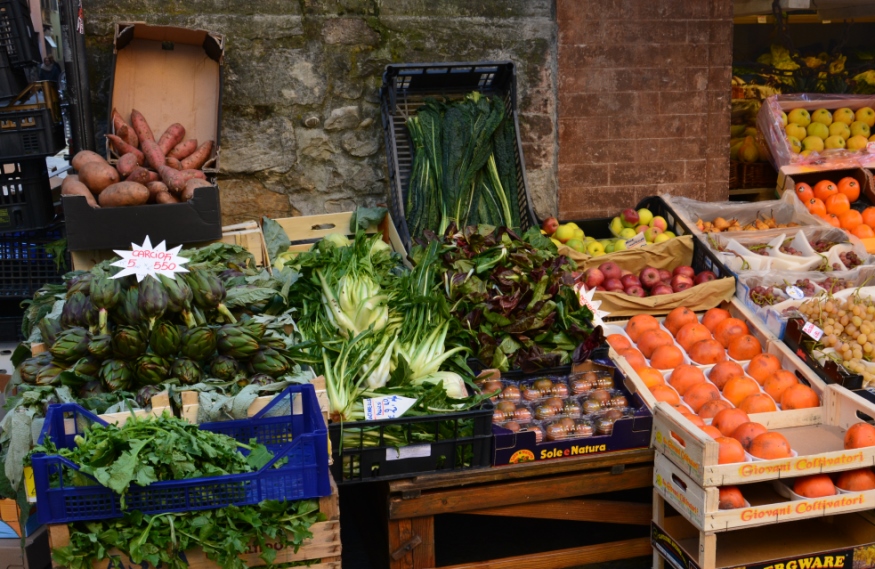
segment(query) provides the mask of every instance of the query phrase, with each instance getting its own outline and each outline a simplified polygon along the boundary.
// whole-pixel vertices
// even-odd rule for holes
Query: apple
[[[781,117],[782,125],[785,126],[788,124],[788,118],[786,113],[782,111],[781,112]]]
[[[672,273],[669,271],[665,269],[658,269],[660,281],[668,281],[672,278]]]
[[[717,279],[716,274],[709,270],[705,270],[696,275],[693,280],[696,285],[712,281]]]
[[[856,121],[850,125],[850,132],[852,137],[857,136],[862,136],[868,138],[871,134],[869,125],[867,123],[860,121]]]
[[[587,249],[582,240],[575,238],[571,239],[565,243],[566,246],[576,251],[583,253],[587,252]]]
[[[547,234],[551,235],[555,233],[559,226],[558,220],[554,217],[548,217],[542,224],[542,228]]]
[[[788,136],[787,139],[789,145],[792,152],[797,154],[801,152],[802,148],[802,144],[800,140],[796,137]],[[843,123],[838,123],[841,124]]]
[[[853,136],[847,141],[846,145],[847,149],[852,151],[861,150],[867,147],[868,141],[867,137],[861,136]]]
[[[639,274],[639,279],[641,283],[645,288],[650,289],[660,283],[659,271],[657,269],[648,266],[641,270]]]
[[[619,280],[621,276],[621,268],[615,263],[610,261],[608,262],[602,263],[597,267],[603,274],[606,280],[615,279]]]
[[[654,216],[650,224],[651,227],[660,228],[663,232],[668,229],[667,225],[667,221],[661,216]]]
[[[833,112],[833,121],[843,123],[849,126],[851,124],[856,120],[855,113],[850,108],[844,107],[846,108],[840,108]]]
[[[672,238],[666,231],[665,233],[661,233],[654,238],[653,243],[656,244],[662,243],[668,241]]]
[[[624,227],[631,228],[636,227],[639,223],[639,215],[637,211],[631,208],[627,208],[621,212],[620,217],[622,223]]]
[[[846,143],[845,138],[839,135],[834,135],[828,137],[825,142],[825,149],[843,149],[846,147]],[[843,124],[842,122],[838,124]]]
[[[601,286],[606,280],[603,272],[597,268],[589,268],[583,274],[583,282],[587,289],[589,289]]]
[[[830,136],[840,136],[846,140],[851,136],[850,130],[848,125],[843,122],[836,121],[832,123],[829,127],[829,132]]]
[[[694,282],[691,277],[684,274],[677,274],[672,277],[671,283],[671,287],[674,292],[680,292],[692,287],[695,286]]]
[[[581,240],[582,242],[585,238],[585,236],[584,231],[580,229],[575,227],[574,230],[575,238]]]
[[[640,225],[635,228],[636,234],[644,233],[645,232],[649,229],[649,225]]]
[[[602,286],[598,286],[594,288],[596,289],[594,290],[603,292],[607,290]]]
[[[829,130],[827,126],[819,122],[813,122],[809,124],[806,130],[809,136],[817,136],[818,138],[825,139],[829,136]]]
[[[637,275],[632,274],[628,274],[622,276],[620,280],[625,289],[631,286],[643,286]]]
[[[855,117],[856,121],[861,121],[867,124],[867,126],[871,128],[871,127],[875,126],[875,110],[869,107],[864,107],[856,110]]]
[[[651,243],[655,243],[656,238],[664,232],[657,227],[649,227],[645,233],[645,239]]]
[[[624,291],[623,285],[620,280],[615,278],[611,278],[604,281],[603,286],[606,291],[614,292],[618,291],[620,292]]]
[[[823,108],[815,110],[811,115],[812,122],[820,123],[826,126],[832,125],[833,119],[832,114],[826,109]]]
[[[563,243],[552,237],[550,239],[557,248],[563,245]]]
[[[615,216],[611,221],[609,225],[609,229],[611,233],[615,236],[619,236],[620,231],[624,228],[621,220],[619,216]]]
[[[675,268],[672,272],[672,276],[683,275],[688,277],[691,279],[696,275],[695,270],[690,266],[682,265]]]
[[[621,239],[626,240],[633,238],[637,234],[634,228],[630,227],[626,227],[620,232],[619,236]]]
[[[626,239],[620,238],[613,242],[612,251],[615,252],[622,251],[627,249],[626,244]]]
[[[668,285],[661,283],[653,287],[650,291],[651,296],[661,295],[666,294],[671,294],[675,291]]]
[[[653,213],[649,209],[645,208],[641,208],[637,212],[639,216],[639,223],[645,225],[650,225],[654,217]]]
[[[808,111],[804,109],[799,108],[791,111],[788,115],[788,120],[790,123],[794,123],[803,127],[807,127],[811,121],[811,117]]]
[[[676,236],[676,234],[674,232],[666,230],[665,232],[664,230],[664,235],[668,236],[670,238],[675,238]]]
[[[805,150],[810,152],[814,151],[819,152],[824,149],[824,140],[816,136],[806,136],[802,141],[802,145]]]
[[[801,140],[807,136],[806,128],[794,123],[789,123],[785,128],[785,132],[788,137],[793,137],[797,138]]]
[[[630,275],[634,274],[630,271],[625,269],[622,269],[620,274],[620,278],[621,278],[626,275]]]
[[[633,286],[626,287],[624,291],[627,295],[641,297],[646,297],[647,295],[644,289],[639,285],[633,285]]]
[[[553,235],[553,237],[563,243],[567,242],[575,237],[575,233],[573,228],[567,224],[558,227],[556,231]]]
[[[585,252],[591,255],[596,255],[600,253],[605,253],[604,248],[601,243],[597,241],[593,241],[585,248]]]

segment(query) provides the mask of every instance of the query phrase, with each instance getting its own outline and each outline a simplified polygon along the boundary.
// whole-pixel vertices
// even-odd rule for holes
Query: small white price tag
[[[373,420],[392,419],[402,416],[416,401],[416,399],[394,395],[377,398],[364,399],[363,403],[364,407],[365,420]]]
[[[591,289],[587,290],[583,284],[580,284],[578,290],[577,290],[581,306],[588,307],[593,316],[593,323],[596,325],[603,325],[604,323],[603,318],[609,316],[608,312],[599,310],[602,301],[592,299],[597,289]]]
[[[818,342],[824,333],[821,329],[811,322],[807,322],[802,329],[804,333],[805,333]]]
[[[150,239],[147,235],[142,247],[132,243],[132,251],[114,250],[116,254],[122,259],[111,264],[124,269],[111,278],[117,279],[132,274],[136,276],[138,283],[147,277],[157,278],[159,274],[175,280],[175,274],[181,272],[188,272],[183,265],[188,263],[189,259],[178,256],[181,245],[168,251],[164,241],[153,247]]]
[[[647,244],[646,239],[644,233],[640,233],[636,235],[636,236],[625,241],[626,249],[634,249],[642,247]]]
[[[386,460],[389,461],[400,460],[412,458],[422,458],[431,456],[431,444],[421,444],[419,445],[413,445],[397,448],[390,448],[386,449]]]
[[[785,291],[791,299],[797,300],[801,300],[805,298],[803,291],[799,288],[793,285],[786,287]]]

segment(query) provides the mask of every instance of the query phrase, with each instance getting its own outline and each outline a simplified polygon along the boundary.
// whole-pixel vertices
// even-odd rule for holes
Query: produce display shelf
[[[802,318],[792,318],[788,320],[783,340],[788,348],[807,365],[810,370],[825,382],[829,384],[834,383],[840,385],[849,390],[858,390],[863,389],[863,375],[851,372],[833,360],[828,358],[822,363],[816,360],[810,353],[810,346],[815,342],[803,330],[805,322]]]

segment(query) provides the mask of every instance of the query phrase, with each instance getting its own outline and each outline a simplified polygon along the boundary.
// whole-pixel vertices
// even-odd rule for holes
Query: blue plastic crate
[[[152,514],[221,508],[231,505],[253,505],[265,500],[289,501],[315,498],[330,495],[327,431],[312,384],[290,386],[253,418],[202,424],[200,429],[228,435],[245,444],[254,438],[275,453],[274,459],[257,472],[205,478],[159,482],[143,487],[132,485],[126,496],[126,509]],[[77,464],[56,455],[35,454],[32,458],[40,523],[49,524],[118,517],[123,514],[118,495],[89,476],[79,473]],[[74,403],[50,406],[39,442],[49,437],[59,449],[75,446],[74,438],[92,425],[107,423]],[[287,413],[271,417],[274,408],[281,409],[280,405],[287,406]],[[87,485],[74,485],[69,482],[75,477],[78,483]]]

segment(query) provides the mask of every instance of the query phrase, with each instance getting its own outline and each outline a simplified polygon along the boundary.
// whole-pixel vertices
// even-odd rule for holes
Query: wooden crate
[[[296,553],[293,548],[285,548],[277,550],[275,565],[312,560],[320,562],[308,566],[312,569],[341,569],[340,511],[338,490],[334,480],[330,479],[332,494],[319,499],[320,511],[326,515],[328,520],[311,525],[312,538],[305,541]],[[186,558],[190,569],[218,569],[218,565],[207,557],[199,547],[185,552]],[[48,525],[50,548],[58,548],[68,544],[70,536],[68,526],[64,524]],[[150,564],[136,565],[126,556],[116,550],[109,553],[118,556],[121,562],[118,566],[108,560],[93,564],[94,569],[106,569],[110,568],[123,569],[134,567],[142,569],[153,569]],[[258,556],[261,552],[258,547],[251,547],[252,551],[239,556],[248,567],[264,566],[264,561]],[[62,567],[53,560],[52,567],[57,569]]]
[[[683,417],[673,407],[661,402],[655,406],[652,439],[652,446],[668,458],[699,486],[706,487],[741,484],[847,470],[875,466],[875,447],[847,450],[843,449],[843,436],[848,427],[870,417],[875,417],[875,405],[838,385],[829,385],[824,389],[822,407],[807,410],[811,415],[810,420],[800,426],[793,416],[784,421],[781,413],[767,413],[754,415],[751,419],[783,434],[799,456],[785,459],[762,460],[718,465],[718,443]]]

